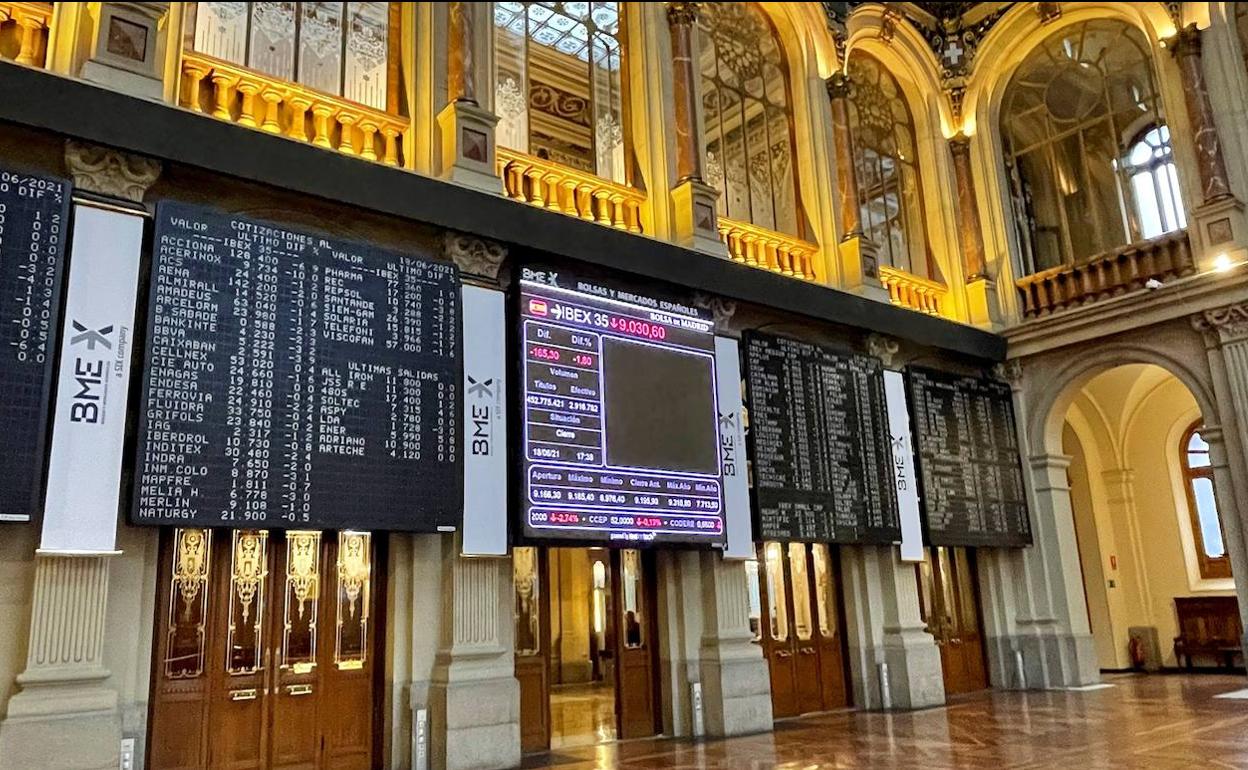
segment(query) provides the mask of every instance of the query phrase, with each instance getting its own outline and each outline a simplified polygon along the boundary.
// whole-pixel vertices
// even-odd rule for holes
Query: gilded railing
[[[1186,231],[1179,230],[1150,240],[1138,242],[1073,265],[1063,265],[1036,273],[1015,282],[1021,296],[1024,317],[1037,317],[1143,288],[1150,279],[1166,280],[1193,274],[1197,271]]]
[[[734,261],[805,280],[814,280],[816,276],[814,269],[814,256],[819,251],[816,245],[798,238],[746,223],[719,217],[718,228],[721,238],[727,246],[731,257]]]
[[[406,119],[310,89],[192,51],[185,51],[182,58],[182,86],[179,98],[181,106],[200,112],[207,112],[220,119],[298,140],[391,166],[402,166],[402,139],[410,124]]]
[[[0,59],[10,59],[20,64],[42,68],[46,63],[48,31],[53,11],[52,2],[0,2]]]
[[[944,311],[944,301],[949,291],[944,284],[887,266],[880,266],[879,271],[880,282],[888,291],[892,304],[933,315],[942,315]]]
[[[640,210],[645,201],[645,193],[629,186],[618,184],[592,174],[500,146],[496,148],[498,174],[503,180],[506,193],[512,199],[634,233],[642,233]]]

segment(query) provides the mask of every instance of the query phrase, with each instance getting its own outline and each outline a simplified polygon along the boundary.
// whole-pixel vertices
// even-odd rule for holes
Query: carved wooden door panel
[[[550,619],[547,610],[548,580],[546,550],[532,547],[518,547],[513,550],[513,571],[515,594],[516,637],[515,672],[520,688],[521,749],[526,753],[549,749],[551,739],[549,672]]]
[[[655,678],[657,662],[654,562],[651,555],[632,548],[613,552],[612,583],[616,630],[616,712],[618,737],[622,739],[652,736],[658,733]]]
[[[841,625],[841,606],[839,561],[833,547],[821,543],[811,545],[814,587],[813,594],[817,610],[817,631],[823,702],[823,709],[828,710],[849,706],[851,700],[845,669],[844,635]]]
[[[817,638],[816,623],[817,610],[812,558],[809,545],[804,543],[790,543],[786,545],[787,559],[789,604],[792,612],[791,656],[796,692],[798,713],[811,713],[823,710],[822,679],[819,643]]]
[[[927,549],[926,560],[918,566],[921,612],[927,629],[933,636],[940,651],[946,694],[953,695],[986,689],[988,683],[981,629],[981,620],[973,553],[963,548],[936,547]]]
[[[322,624],[323,588],[333,582],[324,575],[325,560],[319,531],[289,531],[276,550],[273,582],[276,589],[270,613],[270,659],[272,663],[270,692],[271,758],[270,767],[276,770],[318,767],[321,746],[318,725],[318,707],[321,693],[319,647],[321,640],[318,630]]]
[[[779,543],[770,542],[759,545],[761,617],[761,638],[763,650],[769,667],[774,718],[794,716],[800,713],[793,653],[791,614],[789,607],[788,575],[785,566],[784,546]]]
[[[343,531],[337,534],[328,549],[327,591],[322,592],[325,610],[319,631],[321,637],[320,724],[322,766],[328,770],[368,770],[375,766],[373,755],[375,744],[374,716],[376,709],[377,692],[374,686],[381,661],[377,654],[377,603],[383,595],[376,548],[372,535],[365,532]]]

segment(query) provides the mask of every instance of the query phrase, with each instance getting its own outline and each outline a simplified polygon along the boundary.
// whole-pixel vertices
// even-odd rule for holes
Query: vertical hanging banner
[[[480,556],[507,555],[507,485],[505,385],[506,362],[505,351],[506,330],[504,294],[500,291],[464,284],[462,288],[463,327],[464,407],[464,509],[462,539],[462,554]]]
[[[68,285],[62,326],[47,489],[40,552],[99,554],[114,551],[118,519],[122,458],[130,377],[138,273],[143,239],[144,217],[77,204],[74,210]]]
[[[741,376],[738,340],[717,336],[715,342],[721,465],[723,479],[724,513],[726,536],[725,559],[749,559],[755,557],[752,531],[750,497],[747,473]]]
[[[924,557],[918,495],[911,430],[907,405],[904,376],[899,372],[886,370],[883,373],[896,486],[902,537],[900,548],[901,560],[909,562],[922,562]]]

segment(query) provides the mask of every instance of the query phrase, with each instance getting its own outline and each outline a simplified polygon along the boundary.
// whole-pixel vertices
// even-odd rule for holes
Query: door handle
[[[799,653],[807,655],[814,655],[816,651],[813,647],[807,647],[809,646],[800,648]]]
[[[787,658],[791,656],[790,651],[782,649],[776,651],[776,656],[783,658]]]
[[[963,644],[963,640],[960,638],[953,638],[950,640],[950,644],[955,646]]]
[[[230,701],[246,701],[255,700],[258,696],[258,690],[255,688],[248,688],[244,689],[237,689],[229,691]]]
[[[311,695],[313,691],[313,686],[310,684],[292,684],[286,686],[287,694],[291,696]]]

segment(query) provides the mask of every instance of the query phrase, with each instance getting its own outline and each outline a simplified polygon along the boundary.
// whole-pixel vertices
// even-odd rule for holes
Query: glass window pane
[[[234,530],[232,534],[230,578],[229,620],[226,641],[226,659],[227,673],[234,675],[255,673],[263,668],[262,651],[266,581],[268,574],[268,532],[261,530]]]
[[[749,622],[754,641],[759,641],[761,637],[761,597],[760,586],[759,563],[757,559],[750,559],[745,562],[749,607]]]
[[[1178,228],[1187,228],[1187,218],[1177,177],[1176,165],[1172,162],[1166,164],[1165,169],[1169,179],[1170,186],[1173,196],[1173,202],[1175,207],[1178,220]]]
[[[240,2],[205,2],[196,4],[195,9],[196,14],[194,46],[196,51],[224,60],[245,66],[248,22],[247,4]]]
[[[208,614],[209,579],[211,572],[211,529],[177,529],[174,533],[166,647],[167,651],[164,667],[165,677],[169,679],[196,678],[204,672],[206,622]]]
[[[812,552],[815,574],[816,597],[820,635],[824,638],[830,638],[836,633],[838,626],[838,612],[836,604],[836,590],[828,546],[822,543],[812,544]]]
[[[389,22],[390,4],[386,2],[348,2],[347,6],[348,18],[346,34],[346,54],[343,96],[348,99],[381,110],[386,110],[388,97],[387,82],[389,59]]]
[[[794,621],[794,629],[799,640],[806,641],[813,637],[812,604],[810,593],[810,578],[806,547],[804,543],[789,543],[788,553],[792,586]]]
[[[964,547],[952,550],[957,580],[957,592],[959,604],[959,630],[964,633],[978,633],[978,613],[975,599],[976,595],[967,551]]]
[[[1148,172],[1141,172],[1132,176],[1131,181],[1140,231],[1140,237],[1145,238],[1153,238],[1163,233],[1160,209],[1158,205],[1152,174]]]
[[[344,38],[343,7],[342,2],[299,2],[298,6],[300,15],[298,66],[297,81],[319,91],[336,94],[341,93],[342,81],[342,47]]]
[[[316,531],[293,531],[286,532],[286,566],[284,586],[284,620],[281,664],[283,668],[291,667],[297,672],[310,670],[315,666],[320,583],[321,553],[321,533]]]
[[[786,598],[787,593],[783,563],[783,552],[779,543],[767,543],[765,547],[765,568],[767,583],[768,614],[770,619],[770,635],[774,641],[786,641],[789,637]]]
[[[1212,480],[1207,477],[1198,477],[1191,480],[1193,494],[1196,504],[1204,553],[1208,558],[1218,558],[1227,555],[1223,540]]]
[[[534,655],[541,651],[541,633],[540,618],[542,600],[540,591],[541,583],[539,574],[537,549],[532,547],[518,547],[513,550],[513,571],[515,591],[516,651],[518,655]]]
[[[362,668],[366,661],[369,619],[371,603],[371,569],[372,565],[371,534],[364,532],[342,531],[338,536],[336,567],[337,590],[336,603],[336,635],[335,664],[340,670]]]
[[[248,67],[285,80],[293,80],[296,48],[295,20],[297,3],[292,2],[252,2],[251,7],[250,42]]]
[[[633,549],[621,550],[621,579],[622,599],[621,603],[624,646],[631,649],[642,648],[645,643],[645,618],[643,574],[640,551]]]

